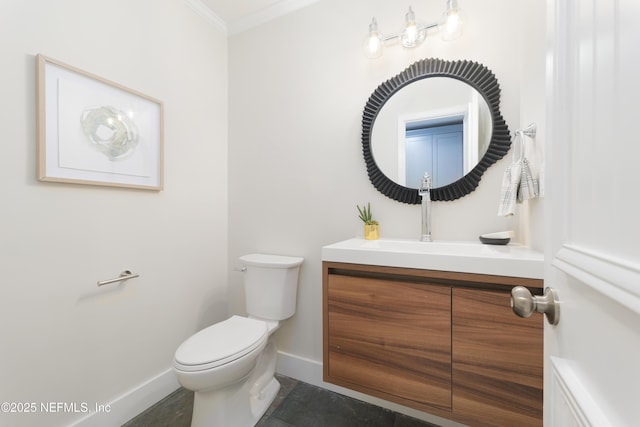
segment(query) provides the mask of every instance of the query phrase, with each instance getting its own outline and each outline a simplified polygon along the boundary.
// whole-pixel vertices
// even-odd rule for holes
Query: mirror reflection
[[[511,145],[510,132],[500,112],[500,87],[494,74],[482,64],[471,61],[448,61],[436,58],[426,58],[412,64],[396,76],[380,84],[366,101],[362,117],[362,149],[368,176],[375,188],[391,199],[410,204],[420,204],[422,197],[417,190],[417,178],[430,168],[431,175],[437,175],[438,182],[429,193],[432,201],[452,201],[476,190],[485,171],[508,152]],[[459,141],[449,145],[444,141],[451,138]],[[458,92],[467,93],[462,97],[453,96]],[[420,93],[415,93],[423,85],[427,87]]]
[[[471,86],[455,78],[436,76],[413,82],[394,93],[383,106],[375,120],[371,135],[371,148],[373,159],[381,171],[396,184],[416,190],[425,171],[432,176],[433,188],[445,186],[459,180],[475,167],[486,152],[491,141],[493,125],[489,106],[481,94]]]

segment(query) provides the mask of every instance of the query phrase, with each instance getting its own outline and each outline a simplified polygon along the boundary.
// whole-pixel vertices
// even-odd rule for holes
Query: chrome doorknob
[[[559,321],[559,304],[556,291],[547,287],[544,292],[544,296],[533,296],[527,288],[522,286],[517,286],[512,289],[510,302],[512,309],[516,315],[526,318],[531,316],[532,312],[537,312],[544,313],[548,321],[551,325],[557,325]]]

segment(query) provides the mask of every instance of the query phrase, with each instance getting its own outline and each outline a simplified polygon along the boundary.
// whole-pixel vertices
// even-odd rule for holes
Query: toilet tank
[[[252,316],[268,320],[283,320],[289,318],[295,313],[298,281],[300,267],[304,259],[300,257],[260,254],[252,254],[239,257],[240,261],[246,269],[244,276],[246,307],[247,313]]]

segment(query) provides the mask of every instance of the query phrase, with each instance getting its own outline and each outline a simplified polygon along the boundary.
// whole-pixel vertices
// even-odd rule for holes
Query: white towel
[[[521,203],[525,200],[532,199],[539,196],[539,189],[538,180],[534,178],[529,160],[523,156],[521,162],[521,176],[517,191],[517,202]]]
[[[522,202],[539,196],[539,183],[533,172],[537,170],[536,165],[528,160],[525,153],[525,136],[523,130],[517,130],[514,139],[514,150],[512,156],[512,163],[505,171],[502,184],[500,202],[498,212],[498,216],[507,216],[514,215],[516,203],[522,203]],[[520,150],[518,158],[516,160],[516,149],[518,140]]]
[[[518,191],[522,174],[522,164],[520,161],[516,161],[509,166],[505,171],[503,177],[500,202],[498,210],[498,216],[510,216],[514,214]]]

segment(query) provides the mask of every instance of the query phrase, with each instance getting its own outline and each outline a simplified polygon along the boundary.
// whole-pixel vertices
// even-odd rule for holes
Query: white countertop
[[[326,261],[386,266],[484,274],[528,278],[543,279],[543,254],[523,246],[512,244],[500,246],[483,244],[479,242],[447,241],[421,242],[417,240],[386,239],[368,240],[361,238],[353,238],[322,247],[322,260]]]

